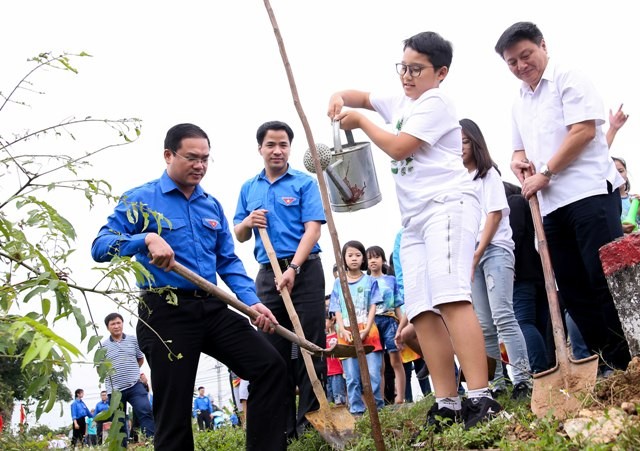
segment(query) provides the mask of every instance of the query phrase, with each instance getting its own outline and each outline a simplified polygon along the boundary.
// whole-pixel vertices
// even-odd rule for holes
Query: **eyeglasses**
[[[210,155],[204,158],[186,157],[183,156],[179,154],[176,151],[172,151],[173,154],[188,162],[189,164],[194,165],[199,162],[200,163],[204,165],[208,165],[211,160],[211,156]]]
[[[428,68],[433,68],[434,66],[411,65],[407,65],[403,63],[396,63],[396,70],[399,75],[405,75],[408,70],[412,78],[413,77],[419,77],[423,69]]]

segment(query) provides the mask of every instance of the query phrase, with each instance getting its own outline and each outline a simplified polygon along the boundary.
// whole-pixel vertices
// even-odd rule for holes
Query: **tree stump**
[[[600,248],[599,253],[605,276],[615,305],[619,315],[623,331],[629,346],[630,353],[632,357],[640,355],[640,233],[632,233],[625,236]]]

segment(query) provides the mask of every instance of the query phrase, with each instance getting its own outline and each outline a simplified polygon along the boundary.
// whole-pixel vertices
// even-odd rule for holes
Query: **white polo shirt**
[[[393,124],[397,134],[403,132],[424,141],[415,153],[403,161],[391,160],[391,170],[394,177],[403,226],[406,226],[410,218],[422,212],[430,201],[443,201],[451,195],[459,196],[463,193],[476,196],[467,172],[462,163],[462,147],[460,127],[453,104],[439,87],[425,92],[415,101],[403,95],[386,97],[378,95],[370,94],[370,101],[373,107],[387,123]]]
[[[601,99],[592,83],[580,73],[554,64],[550,58],[540,82],[534,92],[526,82],[521,85],[519,96],[513,105],[512,116],[513,123],[512,134],[513,150],[525,150],[528,159],[533,162],[538,170],[552,158],[567,135],[569,125],[588,120],[596,120],[596,136],[570,165],[555,176],[546,188],[538,192],[542,216],[549,214],[557,209],[587,197],[607,193],[607,180],[616,188],[624,183],[610,157],[605,135],[601,128],[605,121],[605,110]]]

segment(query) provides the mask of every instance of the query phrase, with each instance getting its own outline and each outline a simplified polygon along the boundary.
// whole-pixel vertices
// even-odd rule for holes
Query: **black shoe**
[[[417,379],[419,380],[423,380],[428,378],[429,372],[428,368],[426,365],[420,369],[416,374]]]
[[[464,400],[462,404],[462,418],[464,421],[465,429],[469,429],[482,421],[488,420],[494,417],[502,408],[499,403],[492,399],[487,397],[481,397],[479,398],[469,398]]]
[[[434,426],[436,433],[442,432],[443,429],[450,426],[454,423],[459,421],[460,417],[460,410],[457,411],[446,407],[438,408],[437,403],[434,403],[427,414],[426,421],[426,426]]]
[[[494,399],[495,399],[507,393],[507,391],[506,387],[498,387],[496,388],[491,390],[491,394]]]
[[[531,397],[531,390],[527,382],[523,381],[518,383],[515,385],[511,394],[511,400],[523,400]]]

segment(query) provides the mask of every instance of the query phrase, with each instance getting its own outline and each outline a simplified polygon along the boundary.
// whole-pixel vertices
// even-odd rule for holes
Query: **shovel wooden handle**
[[[538,244],[538,250],[542,264],[552,326],[557,362],[562,367],[569,363],[569,358],[561,313],[558,300],[555,280],[545,234],[537,195],[534,194],[529,200],[530,207]]]
[[[253,320],[254,320],[260,315],[257,311],[240,301],[217,286],[177,262],[172,270],[197,286],[201,289],[215,296],[230,306],[243,313]],[[298,336],[282,326],[274,324],[276,333],[281,336],[316,355],[323,355],[324,350],[315,344],[304,339],[304,336]],[[301,353],[304,355],[308,353]]]
[[[320,410],[330,409],[325,392],[318,378],[310,355],[303,352],[302,355],[308,374],[313,390],[320,404]],[[282,297],[296,334],[300,339],[306,341],[303,329],[288,290],[285,286],[281,291]],[[263,228],[259,228],[259,233],[268,256],[277,281],[279,282],[282,278],[282,272],[278,263],[276,254],[270,240],[267,230]]]

